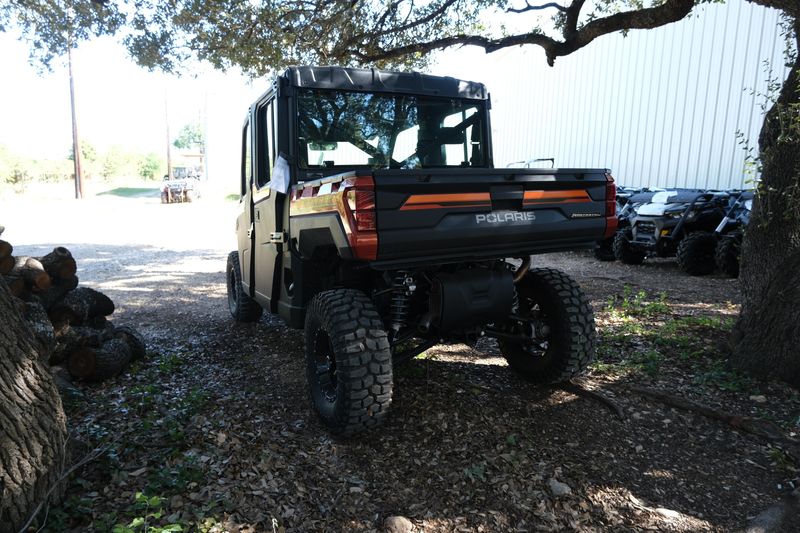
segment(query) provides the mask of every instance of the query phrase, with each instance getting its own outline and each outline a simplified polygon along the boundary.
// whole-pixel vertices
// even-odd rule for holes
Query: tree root
[[[708,406],[682,397],[678,397],[661,390],[630,385],[625,387],[628,390],[646,397],[654,399],[675,408],[696,413],[708,418],[723,422],[734,428],[758,437],[764,440],[781,446],[796,459],[800,459],[800,442],[785,436],[783,430],[775,423],[759,418],[737,415],[712,408]]]
[[[615,402],[601,393],[591,390],[585,388],[579,384],[571,381],[555,384],[553,388],[565,391],[578,396],[594,400],[604,405],[617,416],[618,419],[625,420],[626,417],[621,407]]]

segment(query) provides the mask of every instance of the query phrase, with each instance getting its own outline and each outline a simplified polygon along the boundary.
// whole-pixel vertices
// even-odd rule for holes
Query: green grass
[[[596,361],[591,364],[591,368],[597,372],[609,374],[631,371],[639,373],[643,373],[652,378],[657,378],[665,361],[665,356],[660,352],[654,349],[647,349],[642,351],[636,351],[615,362],[608,362],[601,360]],[[603,350],[600,351],[601,359],[603,356]]]
[[[98,196],[114,196],[127,198],[158,197],[160,196],[160,191],[158,187],[149,188],[137,187],[119,187],[96,194]]]
[[[227,194],[224,199],[227,201],[234,201],[238,202],[240,198],[239,194]]]
[[[644,290],[640,290],[634,293],[631,286],[625,284],[622,296],[613,296],[609,299],[607,307],[611,315],[619,318],[632,317],[651,317],[664,314],[669,314],[671,310],[667,302],[667,297],[665,292],[658,293],[656,300]]]
[[[666,368],[677,366],[690,373],[695,383],[708,385],[731,391],[745,390],[751,385],[747,380],[725,368],[724,351],[719,341],[729,335],[735,319],[725,316],[674,316],[667,299],[666,293],[650,294],[643,290],[636,291],[629,286],[625,286],[622,294],[609,298],[605,309],[612,323],[600,331],[601,339],[597,349],[598,359],[592,366],[594,371],[611,374],[631,372],[640,373],[655,379]]]
[[[693,380],[696,384],[711,385],[723,390],[734,392],[741,392],[753,390],[757,390],[753,381],[748,377],[738,373],[730,369],[724,360],[717,359],[707,362],[703,362]]]

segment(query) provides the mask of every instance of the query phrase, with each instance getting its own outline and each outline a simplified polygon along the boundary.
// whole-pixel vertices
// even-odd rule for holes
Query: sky
[[[173,138],[184,124],[200,120],[208,126],[209,161],[213,153],[222,154],[239,143],[236,130],[240,127],[249,104],[266,86],[266,80],[249,80],[236,74],[227,74],[199,67],[195,76],[178,77],[149,72],[137,66],[128,58],[124,48],[109,38],[101,38],[81,45],[73,54],[73,66],[80,137],[102,152],[115,144],[132,151],[153,152],[165,155],[167,112],[169,116],[170,133]],[[0,34],[0,71],[7,82],[0,84],[0,143],[15,153],[34,158],[63,158],[72,147],[68,71],[65,64],[54,64],[52,72],[39,73],[29,62],[26,45],[7,34]]]

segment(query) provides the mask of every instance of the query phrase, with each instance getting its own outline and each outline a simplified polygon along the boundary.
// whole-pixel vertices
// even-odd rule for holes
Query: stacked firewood
[[[100,381],[121,373],[130,362],[145,356],[145,345],[141,336],[132,328],[115,326],[107,319],[116,309],[111,299],[99,291],[86,287],[78,287],[77,267],[75,259],[66,247],[57,247],[51,252],[41,257],[14,256],[12,244],[0,239],[0,272],[17,303],[18,309],[27,321],[51,366],[66,367],[71,377],[88,381]]]

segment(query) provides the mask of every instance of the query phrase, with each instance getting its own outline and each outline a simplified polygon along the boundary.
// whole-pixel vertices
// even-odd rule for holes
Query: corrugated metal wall
[[[778,26],[780,13],[740,0],[729,0],[726,4],[698,7],[691,18],[659,29],[605,36],[572,55],[558,59],[554,68],[547,67],[542,51],[532,46],[484,56],[479,61],[491,61],[490,71],[504,71],[506,80],[497,75],[481,80],[475,64],[461,64],[458,75],[487,83],[492,94],[496,165],[501,167],[515,160],[554,156],[558,167],[610,167],[619,184],[633,186],[694,187],[720,188],[741,187],[745,182],[745,152],[737,131],[755,147],[762,122],[767,80],[774,78],[785,79],[784,43]]]

